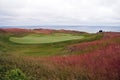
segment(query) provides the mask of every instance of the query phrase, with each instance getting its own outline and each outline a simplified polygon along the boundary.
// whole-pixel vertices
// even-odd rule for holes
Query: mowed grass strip
[[[10,41],[15,42],[13,43],[26,44],[34,44],[47,43],[52,43],[66,41],[79,39],[83,39],[85,37],[83,36],[78,35],[66,34],[60,33],[58,34],[50,34],[46,35],[36,34],[32,34],[22,37],[10,37]]]

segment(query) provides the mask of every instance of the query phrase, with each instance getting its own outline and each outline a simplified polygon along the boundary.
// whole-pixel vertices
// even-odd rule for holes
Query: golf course
[[[0,80],[112,80],[118,80],[120,79],[119,75],[120,73],[119,69],[120,49],[120,33],[118,32],[107,32],[89,33],[77,31],[63,30],[58,30],[38,29],[22,29],[12,28],[10,29],[0,29]]]
[[[78,35],[66,34],[61,33],[57,34],[53,34],[47,35],[33,34],[21,37],[12,37],[11,36],[10,41],[17,43],[24,44],[34,44],[47,43],[52,43],[66,41],[79,39],[83,39],[85,37],[83,36]]]
[[[0,0],[0,80],[120,80],[120,0]]]

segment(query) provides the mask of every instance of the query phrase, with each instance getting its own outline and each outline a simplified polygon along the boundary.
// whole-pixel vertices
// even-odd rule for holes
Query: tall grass
[[[9,53],[4,53],[4,52],[0,54],[0,76],[4,76],[5,72],[9,70],[18,68],[22,70],[26,75],[26,76],[30,78],[30,80],[119,80],[120,78],[120,40],[119,35],[113,34],[113,33],[110,35],[106,34],[99,40],[98,40],[99,38],[98,37],[92,41],[89,40],[87,40],[91,42],[84,42],[79,44],[79,43],[74,45],[71,43],[65,43],[64,45],[64,42],[58,45],[63,45],[61,46],[65,48],[65,46],[71,47],[75,46],[78,47],[73,49],[76,51],[78,51],[86,48],[86,49],[91,47],[92,46],[98,47],[99,48],[94,48],[93,50],[89,52],[85,52],[84,54],[71,55],[64,55],[58,56],[60,55],[48,56],[47,57],[45,56],[40,57],[34,56],[23,56],[19,54],[10,54],[13,52]],[[34,50],[36,48],[40,48],[40,46],[36,45],[32,45],[30,49]],[[17,46],[17,50],[18,48],[21,50],[22,50],[21,46],[26,46],[24,45],[12,44],[12,45]],[[47,45],[47,49],[50,45],[55,47],[57,46],[57,43],[53,44],[48,44],[44,45],[45,46]],[[3,45],[6,47],[6,46],[4,43]],[[97,38],[97,41],[93,41],[96,40]],[[70,46],[67,45],[70,44]],[[24,47],[25,49],[27,48],[25,47]],[[34,48],[34,49],[31,48],[35,47]],[[8,44],[10,43],[5,43]],[[14,48],[13,46],[11,47]],[[42,45],[43,47],[43,43]],[[10,44],[9,46],[11,46]],[[46,49],[45,47],[44,49]],[[74,54],[74,50],[73,53]],[[68,52],[67,54],[69,54]],[[43,53],[44,55],[44,52]]]

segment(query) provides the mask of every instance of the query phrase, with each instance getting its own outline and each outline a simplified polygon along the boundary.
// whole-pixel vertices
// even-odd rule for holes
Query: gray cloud
[[[119,10],[120,4],[120,0],[0,0],[0,25],[40,25],[53,24],[62,24],[62,25],[66,24],[79,25],[83,24],[86,25],[90,25],[105,24],[109,25],[115,24],[120,25],[120,8]]]

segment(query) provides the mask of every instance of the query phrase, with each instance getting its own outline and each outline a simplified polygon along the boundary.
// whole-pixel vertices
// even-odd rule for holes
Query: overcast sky
[[[13,25],[17,26],[26,25],[120,25],[120,0],[0,0],[0,25]]]

